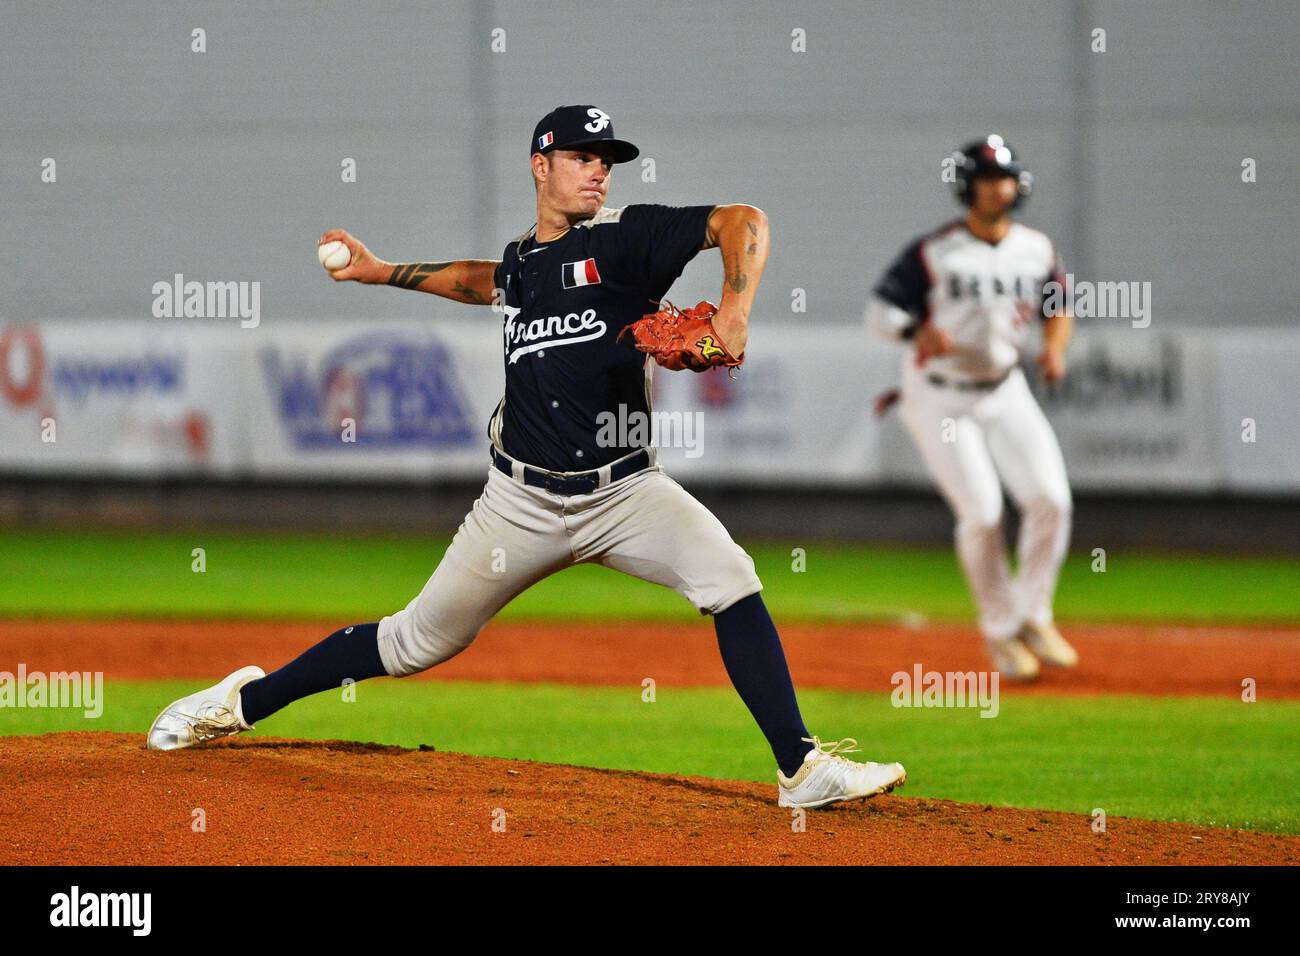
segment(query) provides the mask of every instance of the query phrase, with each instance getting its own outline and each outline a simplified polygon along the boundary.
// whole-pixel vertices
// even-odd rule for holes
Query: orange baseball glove
[[[624,335],[631,331],[637,350],[653,355],[658,365],[673,370],[690,369],[699,373],[718,366],[730,368],[739,367],[745,356],[734,356],[719,338],[712,323],[718,307],[706,300],[683,312],[665,300],[657,313],[644,316],[621,331],[618,337],[621,342]]]

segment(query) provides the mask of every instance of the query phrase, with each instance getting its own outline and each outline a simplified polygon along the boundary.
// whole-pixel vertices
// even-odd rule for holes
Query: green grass
[[[910,771],[906,794],[999,805],[1045,808],[1087,814],[1100,807],[1110,816],[1131,816],[1300,834],[1300,702],[1241,702],[1192,698],[1004,696],[996,719],[980,718],[976,710],[892,709],[886,695],[803,690],[800,703],[811,726],[828,735],[857,735],[867,758],[903,760]],[[359,685],[356,702],[344,703],[339,693],[318,694],[263,722],[257,733],[296,738],[340,738],[413,746],[426,742],[441,750],[595,766],[772,782],[773,769],[767,747],[732,690],[659,688],[655,703],[641,702],[641,687],[609,688],[384,680]],[[142,733],[165,703],[194,689],[199,681],[112,682],[106,687],[104,716],[88,721],[73,711],[0,709],[0,734],[92,729]]]
[[[233,616],[373,619],[402,606],[419,590],[446,548],[447,539],[300,534],[7,532],[0,533],[0,615],[75,616]],[[1300,621],[1300,560],[1134,555],[1111,551],[1105,573],[1093,573],[1087,554],[1070,557],[1058,593],[1058,615],[1074,620],[1183,621]],[[806,544],[806,571],[791,570],[791,544],[742,543],[753,553],[773,612],[785,620],[866,620],[916,613],[939,620],[970,620],[972,607],[953,555],[949,549],[915,550]],[[596,566],[569,569],[526,592],[503,612],[503,617],[561,619],[694,619],[696,611],[671,592]],[[193,548],[205,549],[206,572],[191,570]]]

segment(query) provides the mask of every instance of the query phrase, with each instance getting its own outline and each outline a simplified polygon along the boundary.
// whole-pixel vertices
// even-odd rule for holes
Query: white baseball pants
[[[1002,384],[990,391],[963,391],[933,384],[909,355],[904,364],[900,405],[901,416],[927,466],[956,517],[956,551],[979,609],[981,630],[989,640],[1012,638],[1024,622],[1051,623],[1053,595],[1069,541],[1072,502],[1063,459],[1055,434],[1017,366]],[[1018,574],[1012,575],[1005,551],[1003,525],[1003,483],[1020,510],[1021,522],[1017,548]]]
[[[407,676],[445,661],[468,647],[483,627],[508,602],[541,579],[574,564],[593,562],[674,589],[704,614],[718,613],[763,588],[750,556],[734,542],[720,521],[657,465],[586,494],[565,496],[523,484],[490,466],[487,483],[423,590],[402,610],[379,621],[378,644],[382,662],[391,676]]]

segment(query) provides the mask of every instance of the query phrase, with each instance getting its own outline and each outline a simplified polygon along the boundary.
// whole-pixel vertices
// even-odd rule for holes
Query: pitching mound
[[[227,740],[207,749],[160,754],[146,751],[140,735],[72,733],[0,738],[0,864],[817,864],[1300,864],[1300,837],[1111,818],[1106,833],[1093,833],[1090,818],[1065,813],[987,807],[893,795],[807,813],[802,833],[793,814],[775,804],[775,786],[592,769],[342,742]]]

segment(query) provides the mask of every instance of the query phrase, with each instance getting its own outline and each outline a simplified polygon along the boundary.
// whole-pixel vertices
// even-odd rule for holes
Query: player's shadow
[[[245,739],[216,742],[210,749],[226,748],[231,749],[280,752],[289,751],[313,751],[336,752],[348,754],[376,754],[403,755],[425,751],[432,751],[436,749],[428,745],[421,745],[418,749],[385,744],[338,740],[304,740],[245,738]]]

